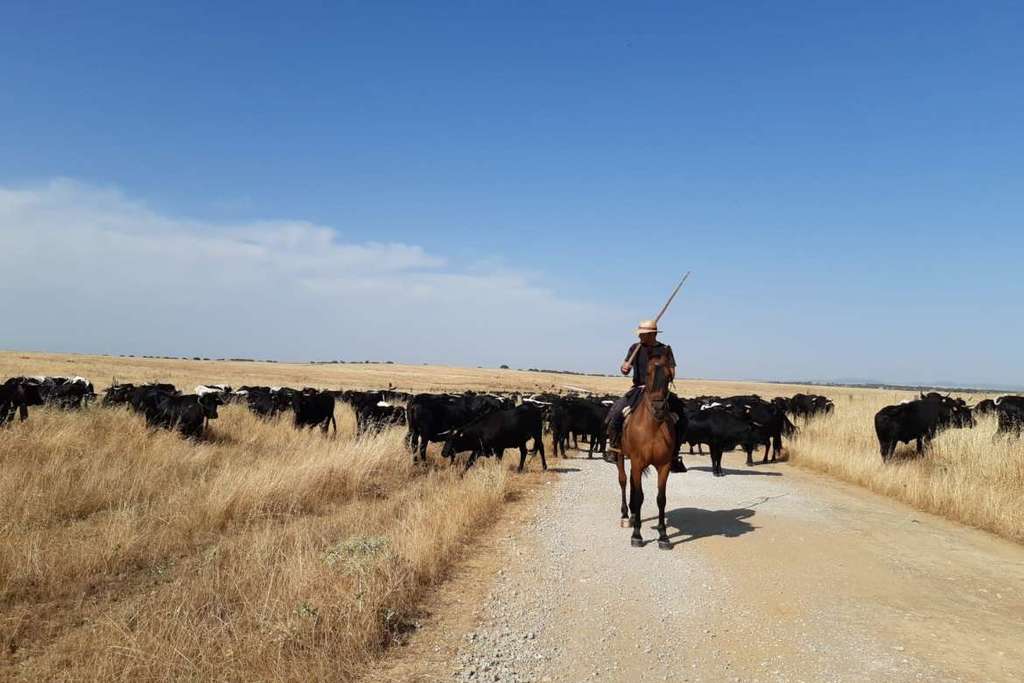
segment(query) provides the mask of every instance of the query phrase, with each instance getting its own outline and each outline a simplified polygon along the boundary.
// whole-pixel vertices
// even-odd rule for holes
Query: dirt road
[[[670,479],[667,510],[673,549],[662,552],[653,541],[640,550],[629,546],[629,530],[619,528],[614,468],[600,460],[569,460],[530,518],[495,543],[486,600],[474,615],[475,627],[433,648],[448,670],[444,678],[466,681],[578,681],[587,680],[796,681],[1021,680],[1024,676],[1024,548],[945,521],[872,494],[784,464],[744,467],[741,454],[726,455],[727,477],[715,480],[707,469],[707,458],[687,457],[691,472]],[[652,492],[645,507],[645,539],[655,540],[656,509]]]

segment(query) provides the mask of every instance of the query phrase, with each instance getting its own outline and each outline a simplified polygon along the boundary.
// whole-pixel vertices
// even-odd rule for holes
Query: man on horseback
[[[616,401],[610,409],[606,418],[608,445],[603,459],[610,463],[616,463],[621,446],[622,431],[627,412],[634,409],[642,397],[647,376],[647,368],[649,360],[656,357],[665,357],[669,383],[674,379],[676,363],[670,346],[657,341],[658,330],[656,320],[641,321],[636,331],[641,341],[630,346],[620,370],[623,375],[633,373],[633,386],[625,395]],[[684,472],[687,470],[676,452],[671,465],[671,472]]]

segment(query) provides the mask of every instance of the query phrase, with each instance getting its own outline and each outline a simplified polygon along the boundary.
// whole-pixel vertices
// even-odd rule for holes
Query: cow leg
[[[722,450],[721,446],[710,445],[710,455],[712,462],[712,466],[713,476],[719,477],[724,475],[721,468]]]
[[[519,447],[520,453],[520,462],[517,471],[522,472],[524,468],[527,456],[528,451],[524,441]]]
[[[480,455],[480,451],[475,450],[471,452],[465,467],[463,471],[463,474],[469,470],[475,462]]]
[[[752,458],[753,446],[745,446],[744,449],[746,453],[746,465],[751,466],[754,464]]]
[[[772,439],[770,437],[769,440],[765,442],[765,448],[762,460],[762,464],[768,463],[768,457]]]
[[[916,441],[916,445],[917,453],[921,455],[924,451],[924,440],[922,437],[918,437]]]
[[[535,449],[539,450],[539,454],[541,458],[542,469],[546,471],[548,469],[547,466],[544,446],[542,436],[539,434],[535,436]]]
[[[28,408],[26,403],[20,403],[18,407],[20,421],[25,421],[28,417],[29,413]]]
[[[630,487],[631,487],[630,504],[632,516],[633,532],[631,538],[631,545],[634,547],[643,547],[643,541],[641,529],[643,495],[641,474],[631,460]]]
[[[658,487],[657,502],[659,514],[659,520],[657,529],[659,534],[658,543],[659,549],[668,550],[672,547],[667,535],[665,516],[665,510],[667,498],[666,490],[667,488],[667,482],[671,469],[669,465],[664,465],[658,469]]]

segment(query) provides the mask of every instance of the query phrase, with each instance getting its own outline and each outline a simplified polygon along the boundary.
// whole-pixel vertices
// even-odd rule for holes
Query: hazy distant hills
[[[875,388],[910,390],[931,389],[983,392],[1024,392],[1024,385],[979,383],[966,384],[962,382],[946,381],[939,381],[915,383],[897,383],[868,378],[850,378],[842,378],[779,382],[784,383]]]

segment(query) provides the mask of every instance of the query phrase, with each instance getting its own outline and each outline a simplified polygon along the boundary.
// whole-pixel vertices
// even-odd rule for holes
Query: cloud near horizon
[[[0,188],[0,264],[6,284],[0,312],[10,325],[2,343],[13,349],[164,355],[273,358],[285,360],[365,359],[495,366],[506,362],[514,367],[539,366],[583,370],[610,368],[620,352],[625,313],[561,297],[533,274],[510,269],[456,268],[444,255],[431,253],[419,245],[382,241],[344,242],[335,229],[299,220],[265,221],[225,224],[166,216],[119,191],[64,179],[28,186]],[[582,350],[575,345],[544,342],[568,322],[592,341]]]

